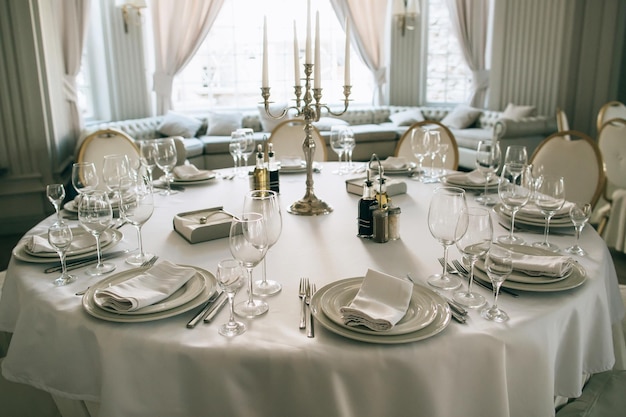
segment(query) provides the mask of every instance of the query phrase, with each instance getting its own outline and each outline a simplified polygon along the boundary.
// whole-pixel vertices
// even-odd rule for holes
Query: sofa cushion
[[[340,119],[333,117],[320,117],[319,121],[311,123],[319,130],[322,131],[330,131],[333,126],[342,126],[340,125],[346,126],[350,124],[342,119]]]
[[[423,115],[420,109],[416,108],[392,114],[389,115],[389,119],[397,126],[409,126],[415,123],[420,122],[425,120]]]
[[[395,142],[399,138],[395,129],[373,124],[366,124],[364,125],[351,125],[350,128],[353,131],[357,147],[361,144],[369,142],[377,142],[390,141]],[[325,139],[326,144],[330,144],[330,131],[320,131],[321,136]]]
[[[450,128],[464,129],[470,127],[476,120],[480,116],[481,110],[473,108],[469,106],[465,105],[458,105],[440,121],[440,122]]]
[[[187,138],[183,141],[185,149],[187,158],[192,158],[201,155],[203,155],[204,151],[204,146],[202,141],[198,138]]]
[[[457,144],[459,148],[466,148],[476,150],[478,145],[478,142],[482,140],[492,140],[492,131],[487,129],[477,128],[457,129],[451,128],[450,130],[455,137]]]
[[[518,120],[522,118],[528,117],[536,115],[536,107],[528,105],[516,105],[512,103],[509,103],[503,112],[501,117],[505,119]]]
[[[160,134],[167,136],[181,136],[185,138],[194,137],[202,125],[202,122],[196,118],[175,112],[169,111],[165,116],[157,129]]]
[[[211,136],[219,136],[230,135],[234,131],[242,127],[243,114],[239,112],[208,112],[208,126],[206,135]]]

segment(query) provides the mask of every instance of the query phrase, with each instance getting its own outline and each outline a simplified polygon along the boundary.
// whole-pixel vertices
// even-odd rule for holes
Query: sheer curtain
[[[86,34],[86,30],[89,18],[89,11],[91,4],[91,0],[62,0],[60,4],[62,12],[62,38],[63,56],[65,71],[63,82],[63,89],[64,95],[69,105],[71,128],[75,138],[79,137],[82,126],[82,122],[78,106],[78,99],[76,78],[80,70],[83,47]]]
[[[388,13],[388,0],[330,0],[334,10],[345,29],[346,18],[350,20],[351,34],[351,44],[356,44],[359,55],[368,68],[372,71],[376,86],[372,103],[377,105],[385,103],[384,87],[387,81],[385,38]]]
[[[489,86],[489,71],[486,67],[486,49],[488,33],[489,5],[491,0],[447,0],[451,22],[460,44],[465,59],[472,73],[473,90],[470,102],[470,106],[481,108],[485,106],[486,93]]]
[[[179,0],[175,1],[167,0],[152,0],[151,7],[154,37],[155,57],[154,89],[157,101],[157,115],[164,114],[173,106],[171,100],[173,77],[180,72],[191,59],[203,41],[214,22],[223,4],[223,0]]]

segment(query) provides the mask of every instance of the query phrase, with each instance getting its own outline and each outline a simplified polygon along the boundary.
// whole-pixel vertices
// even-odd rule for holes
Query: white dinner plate
[[[324,294],[320,301],[320,306],[327,317],[340,326],[344,327],[349,330],[366,334],[378,335],[383,333],[387,335],[397,335],[410,333],[422,329],[431,323],[435,318],[437,311],[437,306],[436,299],[431,296],[433,292],[418,286],[413,286],[413,293],[405,316],[395,325],[390,330],[382,332],[372,330],[362,326],[349,326],[345,325],[340,310],[341,307],[349,305],[351,301],[355,298],[362,284],[362,280],[343,280],[335,282]]]
[[[518,211],[515,217],[515,222],[531,226],[545,226],[545,219],[537,218],[533,216],[530,217]],[[563,216],[559,217],[553,217],[550,222],[550,228],[554,227],[557,228],[573,228],[573,224],[568,216],[566,217]],[[511,216],[511,212],[502,205],[502,203],[497,203],[493,208],[494,212],[510,222]]]
[[[337,283],[331,283],[319,289],[313,296],[311,302],[312,311],[314,316],[321,325],[330,331],[347,338],[363,342],[383,344],[399,344],[412,342],[422,340],[433,336],[444,330],[449,324],[451,317],[450,308],[443,298],[432,291],[432,296],[436,301],[436,312],[434,320],[424,328],[408,333],[395,335],[379,332],[372,334],[361,333],[337,324],[332,320],[326,316],[322,310],[320,301],[329,288],[333,287]],[[361,276],[356,278],[350,278],[342,281],[361,284],[363,279]]]
[[[77,205],[74,200],[71,200],[64,204],[63,209],[71,213],[76,214],[78,213],[78,209]],[[119,214],[119,203],[113,201],[112,206],[113,215],[116,216]]]
[[[484,184],[478,184],[474,182],[468,180],[466,173],[460,173],[458,174],[452,174],[442,177],[442,181],[448,185],[470,190],[484,190],[485,186]],[[487,185],[487,189],[490,190],[496,189],[499,181],[497,177],[491,180]]]
[[[417,166],[418,165],[414,162],[410,162],[405,166],[401,168],[387,168],[383,166],[384,174],[393,175],[405,175],[411,173]],[[376,170],[378,168],[376,167],[372,167]]]
[[[72,244],[66,254],[67,257],[84,254],[85,253],[95,253],[96,249],[97,249],[95,237],[88,232],[83,227],[77,226],[79,227],[71,227],[73,238]],[[24,250],[29,256],[44,258],[53,258],[57,259],[59,256],[56,251],[48,252],[33,252],[28,249],[27,245],[24,245]],[[111,243],[112,234],[104,232],[101,236],[101,247],[104,248]],[[83,243],[92,242],[92,243],[86,246],[76,247],[74,244],[78,237]],[[43,233],[38,235],[47,241],[47,233]]]
[[[83,296],[82,301],[83,306],[86,312],[94,317],[107,321],[128,323],[145,322],[163,319],[175,316],[184,313],[201,305],[208,300],[211,295],[217,290],[217,282],[213,274],[201,268],[192,266],[197,272],[196,276],[205,282],[199,294],[195,297],[182,304],[163,310],[157,307],[151,312],[142,311],[132,315],[113,312],[101,308],[94,302],[94,295],[95,291],[107,285],[111,280],[120,279],[116,276],[112,276],[104,280],[97,284],[91,286]],[[178,292],[180,298],[184,293],[184,289],[183,292]],[[171,301],[172,296],[167,300]]]
[[[17,260],[33,263],[54,263],[58,262],[58,255],[49,257],[47,256],[44,257],[28,253],[25,246],[25,241],[20,241],[13,250],[13,254]],[[102,245],[102,250],[107,250],[117,245],[122,240],[123,236],[122,232],[116,229],[108,229],[103,233],[106,235],[105,239],[107,243]],[[66,261],[72,261],[87,258],[97,254],[95,246],[91,250],[81,253],[66,256]]]
[[[196,272],[194,276],[188,280],[185,284],[166,299],[154,304],[132,311],[118,311],[110,307],[101,305],[101,303],[94,298],[93,302],[101,309],[115,314],[126,315],[135,315],[150,314],[167,310],[182,306],[197,297],[203,290],[205,286],[205,280],[200,272]],[[148,268],[135,268],[111,276],[97,284],[97,288],[93,292],[94,296],[99,291],[108,287],[124,282],[145,272]]]

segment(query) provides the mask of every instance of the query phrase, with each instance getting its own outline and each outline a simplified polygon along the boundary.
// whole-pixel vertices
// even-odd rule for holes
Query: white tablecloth
[[[342,278],[361,276],[370,268],[401,277],[408,272],[421,281],[440,269],[437,259],[444,251],[428,231],[426,220],[430,196],[434,187],[406,179],[409,193],[392,197],[401,210],[401,240],[381,244],[356,237],[357,196],[345,192],[344,178],[330,173],[336,166],[326,162],[322,174],[314,174],[316,194],[334,207],[334,213],[319,217],[297,216],[283,212],[283,234],[267,256],[268,276],[284,284],[281,294],[268,298],[270,313],[247,321],[248,332],[231,340],[217,334],[217,326],[228,318],[224,309],[210,325],[201,324],[193,330],[184,327],[196,310],[163,320],[136,324],[104,322],[85,313],[75,292],[97,281],[78,270],[79,279],[67,287],[52,287],[53,275],[43,273],[44,266],[11,259],[0,303],[0,329],[15,333],[1,371],[7,379],[32,385],[62,397],[100,403],[100,417],[165,416],[340,416],[344,417],[417,416],[544,417],[554,414],[554,396],[576,397],[582,392],[582,375],[611,369],[615,361],[611,326],[620,322],[624,313],[614,268],[605,243],[590,226],[584,230],[581,244],[590,254],[579,260],[588,272],[588,280],[578,289],[557,293],[523,293],[517,300],[503,293],[499,305],[509,313],[511,321],[501,324],[484,320],[473,310],[465,326],[453,321],[440,335],[418,342],[398,345],[367,344],[343,338],[317,324],[315,338],[307,338],[299,328],[298,280],[306,275],[319,287]],[[172,218],[176,213],[222,205],[230,212],[239,212],[248,180],[217,180],[207,185],[186,187],[186,191],[169,197],[157,196],[154,215],[144,227],[144,248],[176,263],[195,265],[215,272],[218,260],[230,257],[227,238],[191,245],[172,229]],[[281,201],[283,209],[304,195],[304,174],[281,176]],[[136,230],[125,225],[123,247],[136,247]],[[550,240],[564,248],[572,243],[573,236],[552,236]],[[28,233],[42,232],[53,219],[47,219]],[[122,258],[117,258],[117,272],[128,269]],[[521,234],[529,241],[542,239],[541,235]],[[455,247],[450,250],[451,259],[460,257]],[[496,225],[495,236],[506,233]],[[477,289],[490,299],[489,292]],[[245,290],[236,299],[245,299]]]

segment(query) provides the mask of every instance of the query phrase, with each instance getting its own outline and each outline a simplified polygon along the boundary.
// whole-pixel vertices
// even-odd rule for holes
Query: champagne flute
[[[140,159],[141,163],[146,169],[148,173],[150,186],[152,186],[154,168],[156,167],[156,163],[155,159],[156,149],[153,140],[142,140],[140,143]]]
[[[498,185],[498,193],[504,207],[511,211],[511,226],[508,234],[498,237],[498,242],[508,244],[520,244],[524,243],[524,239],[518,236],[514,236],[515,218],[516,214],[521,208],[527,204],[530,198],[533,193],[534,181],[532,177],[531,166],[526,165],[521,172],[521,174],[517,174],[517,167],[513,167],[509,164],[505,164],[502,170],[500,181]],[[518,176],[520,179],[519,184],[515,181]]]
[[[135,179],[128,177],[122,182],[129,182],[128,186],[123,186],[124,191],[121,195],[120,206],[120,214],[123,219],[135,227],[137,231],[139,253],[126,258],[126,263],[136,266],[140,266],[146,261],[152,258],[154,254],[144,252],[142,233],[142,227],[152,216],[154,209],[153,193],[147,178],[143,176],[139,176]]]
[[[219,262],[217,270],[217,277],[218,284],[228,296],[230,313],[228,322],[219,327],[218,333],[227,337],[233,337],[241,334],[246,331],[246,327],[244,323],[235,320],[234,313],[234,297],[239,288],[243,285],[244,269],[240,261],[233,259],[227,259]]]
[[[268,248],[267,241],[267,233],[263,216],[258,213],[243,213],[242,215],[233,217],[230,230],[229,239],[229,245],[230,251],[233,257],[241,262],[247,271],[248,295],[247,300],[240,303],[235,306],[235,313],[240,316],[252,318],[267,312],[269,307],[265,301],[253,298],[253,290],[252,271],[255,266],[259,264],[264,257]]]
[[[243,135],[241,138],[241,151],[239,156],[246,165],[242,164],[244,167],[242,174],[247,176],[248,166],[248,161],[250,156],[252,155],[256,148],[256,144],[254,138],[254,133],[253,129],[249,128],[241,128],[236,131]]]
[[[256,212],[262,214],[264,219],[267,233],[267,240],[268,250],[277,242],[282,230],[282,217],[277,192],[266,190],[254,190],[247,193],[244,200],[243,212]],[[266,262],[267,254],[263,258],[262,265],[263,279],[255,282],[253,293],[256,295],[272,295],[277,293],[282,289],[281,284],[273,280],[267,280],[266,275]]]
[[[412,151],[418,162],[416,170],[417,174],[414,179],[421,182],[424,182],[423,162],[429,151],[431,138],[430,133],[428,130],[421,128],[416,128],[411,130],[410,138]]]
[[[512,272],[512,255],[510,251],[498,246],[493,245],[488,252],[485,261],[485,267],[488,276],[493,286],[494,298],[493,304],[489,307],[484,308],[481,312],[481,316],[488,320],[499,322],[503,322],[509,320],[508,314],[498,307],[498,298],[501,286],[506,279]]]
[[[72,185],[79,195],[82,195],[90,192],[96,189],[99,183],[99,179],[94,162],[79,162],[73,164],[72,171]]]
[[[177,191],[171,189],[170,185],[172,178],[171,172],[176,165],[177,159],[177,153],[175,143],[173,138],[166,138],[162,139],[157,139],[155,144],[156,148],[156,152],[155,161],[158,167],[164,172],[164,176],[166,187],[161,193],[161,195],[170,195],[178,193]]]
[[[236,131],[231,132],[231,139],[229,145],[229,151],[232,157],[234,162],[233,175],[238,176],[239,172],[239,163],[242,156],[242,141],[244,136],[242,132]]]
[[[467,290],[462,290],[458,291],[453,294],[453,299],[463,305],[470,308],[476,308],[480,307],[486,303],[486,299],[480,294],[472,292],[472,288],[474,277],[475,264],[477,260],[485,255],[490,248],[493,234],[493,228],[489,210],[478,207],[470,207],[463,211],[456,226],[456,232],[457,236],[456,245],[459,250],[462,254],[465,262],[469,264],[470,275]]]
[[[346,169],[343,163],[343,155],[345,151],[344,141],[345,139],[345,133],[346,127],[342,125],[338,125],[334,126],[331,126],[331,134],[330,139],[331,149],[338,155],[338,159],[340,163],[338,170],[333,171],[333,174],[342,175],[346,173]]]
[[[60,223],[62,222],[60,211],[61,205],[66,195],[65,189],[63,184],[49,184],[46,188],[46,194],[48,199],[54,206],[57,218],[57,222]]]
[[[456,226],[459,218],[464,210],[467,208],[464,189],[455,187],[439,187],[435,189],[430,203],[428,215],[428,224],[430,232],[443,246],[444,250],[444,260],[443,269],[441,274],[434,274],[429,277],[427,281],[430,285],[446,290],[457,289],[461,284],[461,280],[457,277],[451,276],[446,269],[448,257],[448,247],[456,242],[459,237],[456,233]]]
[[[428,176],[424,178],[424,183],[433,183],[438,181],[436,173],[434,167],[435,160],[437,156],[437,151],[441,141],[440,136],[440,132],[434,129],[429,131],[430,139],[427,156],[431,157],[430,158],[430,170]]]
[[[563,177],[543,174],[539,177],[537,185],[535,204],[538,206],[545,217],[544,240],[541,242],[534,242],[532,246],[543,248],[555,252],[559,250],[558,246],[548,241],[550,221],[556,212],[561,209],[565,201],[565,196],[564,181]]]
[[[500,166],[501,158],[501,150],[498,142],[486,141],[480,141],[477,148],[476,157],[475,161],[477,170],[482,173],[485,178],[484,190],[482,195],[476,198],[476,201],[480,204],[489,206],[496,204],[496,200],[488,195],[488,186],[491,180],[492,176],[496,173]]]
[[[76,276],[69,274],[66,268],[66,253],[72,242],[73,236],[70,226],[66,223],[62,222],[58,222],[49,227],[47,239],[51,246],[55,249],[59,256],[62,269],[62,274],[52,282],[56,286],[64,286],[76,280]]]
[[[579,244],[580,235],[585,225],[588,221],[591,215],[592,210],[590,205],[592,204],[575,202],[571,207],[569,211],[570,218],[575,228],[576,237],[575,238],[575,244],[565,249],[569,253],[581,256],[585,256],[586,252]]]
[[[79,222],[83,228],[94,236],[96,240],[98,261],[96,265],[89,268],[85,271],[88,275],[96,276],[111,272],[116,268],[115,264],[109,263],[103,263],[101,257],[101,247],[100,240],[101,234],[110,227],[112,220],[112,208],[106,191],[96,190],[87,194],[83,194],[80,200],[78,211]]]

